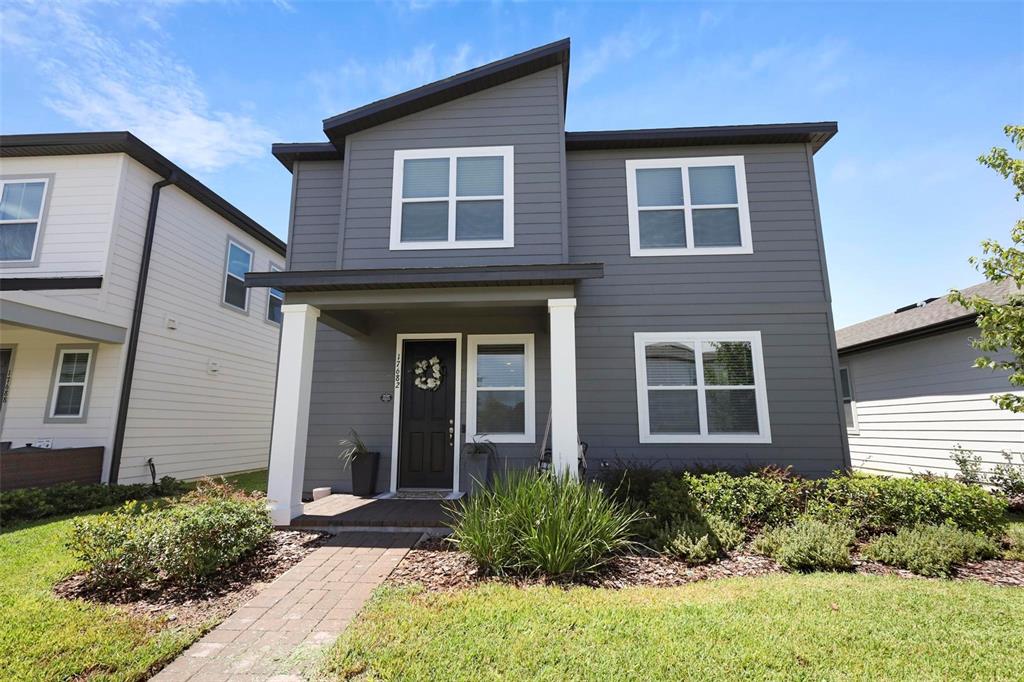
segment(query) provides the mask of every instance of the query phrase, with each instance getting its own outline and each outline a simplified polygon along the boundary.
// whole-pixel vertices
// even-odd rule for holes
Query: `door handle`
[[[450,418],[449,422],[449,426],[448,433],[449,437],[448,441],[449,441],[448,445],[454,445],[454,431],[455,433],[454,424],[454,420]]]

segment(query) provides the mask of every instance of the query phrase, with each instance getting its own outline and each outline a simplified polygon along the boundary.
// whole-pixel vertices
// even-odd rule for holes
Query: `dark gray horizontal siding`
[[[762,146],[572,152],[566,154],[570,261],[605,262],[605,278],[581,282],[577,288],[577,357],[580,438],[588,442],[592,470],[603,460],[624,460],[676,466],[699,464],[743,467],[773,462],[813,476],[843,467],[842,430],[835,387],[826,297],[810,173],[803,144]],[[639,444],[634,349],[634,332],[760,330],[762,337],[772,438],[772,444]],[[744,155],[754,254],[729,256],[630,257],[629,252],[625,168],[627,158]]]
[[[343,184],[342,177],[343,161],[303,161],[295,164],[295,196],[293,210],[293,227],[289,247],[289,270],[302,270],[332,269],[336,267],[339,232],[340,210]]]
[[[380,393],[393,393],[396,335],[400,333],[462,332],[462,425],[466,423],[466,359],[468,334],[531,333],[535,334],[536,390],[536,444],[498,444],[500,466],[521,467],[534,465],[550,407],[550,344],[546,329],[546,311],[539,309],[528,311],[507,309],[499,312],[468,309],[454,314],[440,309],[375,317],[371,335],[363,339],[351,338],[322,325],[318,325],[312,387],[304,490],[330,485],[337,491],[351,490],[350,474],[337,459],[337,442],[354,427],[370,449],[381,452],[378,490],[386,490],[389,483],[391,460],[392,424],[394,404],[380,401]],[[463,490],[470,489],[473,477],[484,478],[483,462],[463,456],[461,474]]]
[[[355,268],[542,263],[563,262],[561,166],[564,161],[558,100],[562,95],[559,67],[554,67],[349,136],[349,173],[344,225],[342,268]],[[400,149],[511,145],[515,147],[515,244],[514,248],[405,251],[389,251],[394,152]]]

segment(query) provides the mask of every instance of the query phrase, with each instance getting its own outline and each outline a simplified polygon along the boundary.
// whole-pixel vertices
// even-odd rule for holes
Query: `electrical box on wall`
[[[212,375],[219,374],[221,367],[220,362],[216,360],[210,359],[207,364],[207,373]]]
[[[177,329],[177,322],[175,318],[168,315],[165,319],[165,325],[167,329],[173,330]]]

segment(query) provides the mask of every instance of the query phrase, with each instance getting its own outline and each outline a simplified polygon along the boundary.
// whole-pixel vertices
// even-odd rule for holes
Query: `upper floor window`
[[[245,273],[252,270],[253,255],[252,251],[229,239],[227,253],[227,260],[225,270],[223,297],[223,301],[226,305],[247,312],[249,299],[249,291],[244,285]]]
[[[760,332],[670,332],[666,333],[635,333],[635,341],[639,426],[640,443],[691,443],[695,442],[766,443],[771,442]]]
[[[631,256],[747,254],[752,252],[743,156],[626,160],[628,214]]]
[[[844,412],[847,430],[853,433],[859,433],[859,426],[857,420],[856,403],[854,397],[852,381],[851,381],[849,369],[845,367],[840,367],[840,378]]]
[[[278,289],[271,287],[268,292],[267,320],[279,324],[282,322],[282,306],[284,298],[284,292]],[[283,269],[276,265],[270,264],[270,272],[279,272]]]
[[[0,181],[0,261],[12,263],[22,262],[27,263],[34,261],[37,251],[47,183],[46,178],[32,179],[4,180]]]
[[[512,146],[494,147],[408,150],[395,150],[390,239],[391,250],[414,249],[486,248],[509,247],[514,246],[513,223],[513,175],[514,163]]]

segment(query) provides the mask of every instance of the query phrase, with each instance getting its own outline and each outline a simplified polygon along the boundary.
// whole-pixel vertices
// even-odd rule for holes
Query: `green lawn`
[[[462,592],[429,594],[406,590],[382,590],[336,645],[331,655],[329,672],[335,676],[362,675],[370,679],[551,680],[631,679],[636,680],[739,679],[774,680],[889,679],[894,680],[1019,679],[1024,667],[1024,590],[973,583],[835,574],[809,574],[705,582],[672,589],[635,588],[618,591],[578,588],[486,586]]]
[[[157,629],[153,620],[126,616],[115,608],[59,599],[51,594],[53,583],[76,571],[76,563],[64,546],[71,529],[71,519],[57,518],[13,527],[0,534],[0,680],[56,680],[75,679],[104,680],[140,680],[154,663],[172,658],[202,633],[197,629]]]
[[[227,482],[246,491],[266,493],[268,480],[268,470],[264,469],[255,471],[229,475],[223,477]]]

